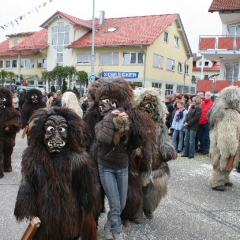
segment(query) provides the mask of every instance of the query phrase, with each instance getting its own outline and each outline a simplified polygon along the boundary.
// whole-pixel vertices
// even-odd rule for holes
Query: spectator
[[[83,111],[83,116],[84,116],[87,110],[88,106],[89,106],[88,101],[87,93],[85,92],[83,95],[82,99],[81,97],[81,103],[82,101],[81,107]]]
[[[51,106],[57,106],[61,107],[61,101],[62,100],[58,99],[58,97],[57,93],[54,93],[53,96],[52,102]]]
[[[48,99],[47,94],[44,90],[42,93],[42,101],[46,103]]]
[[[19,110],[21,111],[22,110],[22,106],[24,103],[26,99],[26,90],[24,89],[23,91],[22,88],[19,92],[19,98],[18,96],[19,100]]]
[[[189,106],[189,96],[187,95],[183,95],[182,97],[182,101],[183,100],[185,104],[184,106],[187,110]]]
[[[187,111],[184,106],[185,106],[185,102],[181,100],[180,99],[177,103],[177,109],[175,113],[171,127],[173,129],[174,129],[172,137],[173,141],[173,144],[177,152],[179,153],[182,151],[183,147],[184,130],[184,126],[185,118],[188,112]],[[178,142],[177,140],[178,138]]]
[[[185,119],[184,127],[185,126],[186,127],[184,145],[184,152],[182,156],[181,154],[181,157],[185,157],[194,158],[195,150],[195,139],[197,131],[199,128],[199,120],[201,116],[202,111],[201,106],[201,98],[198,96],[192,98],[192,102],[191,103],[192,105]]]
[[[213,105],[213,103],[211,100],[211,92],[206,92],[205,94],[205,98],[203,98],[201,106],[202,110],[202,113],[199,122],[200,126],[199,127],[198,134],[200,145],[200,149],[197,149],[197,151],[203,153],[203,154],[207,154],[209,153],[210,141],[210,137],[209,133],[210,129],[209,130],[209,125],[207,117],[207,114],[209,110]]]
[[[172,97],[170,96],[166,96],[165,98],[165,102],[168,112],[166,119],[166,125],[168,129],[170,128],[172,123],[171,122],[171,115],[174,109],[172,101]]]
[[[13,94],[13,105],[16,110],[19,110],[19,99],[16,92]]]

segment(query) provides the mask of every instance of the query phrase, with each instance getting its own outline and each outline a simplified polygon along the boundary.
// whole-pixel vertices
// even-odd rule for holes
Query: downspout
[[[143,88],[145,88],[145,80],[146,76],[145,78],[146,74],[146,61],[147,57],[146,53],[143,49],[143,47],[141,44],[141,50],[144,54],[144,63],[143,78]]]
[[[19,50],[18,55],[18,80],[20,83],[21,78],[20,80],[21,70],[21,53]]]

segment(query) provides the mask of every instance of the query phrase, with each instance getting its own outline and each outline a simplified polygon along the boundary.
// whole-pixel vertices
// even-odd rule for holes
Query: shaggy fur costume
[[[41,225],[33,239],[40,240],[46,239],[57,240],[64,240],[77,239],[81,236],[81,240],[97,240],[97,217],[100,213],[101,204],[100,189],[100,183],[98,177],[98,172],[96,166],[85,150],[89,144],[89,133],[87,125],[81,119],[78,115],[68,108],[61,107],[41,108],[33,114],[30,120],[28,136],[29,146],[25,149],[22,159],[22,178],[17,197],[14,213],[18,222],[33,215],[39,217],[41,221]],[[66,144],[59,153],[51,153],[44,142],[45,128],[45,124],[50,116],[59,116],[66,119],[67,129],[67,133]]]
[[[20,131],[20,116],[19,112],[15,110],[15,109],[12,105],[12,93],[6,88],[0,88],[0,99],[1,103],[0,112],[0,179],[4,176],[3,172],[10,172],[12,171],[11,160],[11,156],[15,145],[15,141],[16,133]]]
[[[154,123],[152,119],[145,113],[135,108],[134,94],[132,89],[129,83],[122,78],[110,79],[103,79],[103,78],[96,81],[90,85],[89,89],[89,93],[91,100],[91,104],[85,116],[84,115],[84,120],[87,122],[91,129],[94,129],[96,123],[102,120],[102,117],[99,112],[99,101],[103,96],[107,98],[113,99],[117,99],[117,108],[123,108],[128,116],[131,123],[131,132],[129,137],[130,141],[135,141],[137,145],[145,145],[147,146],[152,143],[155,136]],[[121,216],[122,220],[132,220],[141,207],[142,205],[142,191],[141,186],[140,177],[138,173],[138,166],[135,164],[134,159],[137,156],[136,151],[128,151],[129,161],[129,179],[127,200],[126,205],[123,211]],[[91,155],[97,164],[97,146],[95,136],[90,150]]]
[[[223,191],[225,184],[229,182],[229,176],[230,172],[225,170],[229,159],[231,156],[235,156],[233,167],[236,166],[240,159],[240,115],[237,110],[240,106],[240,88],[232,86],[222,90],[208,114],[208,118],[210,127],[210,156],[213,166],[212,175],[210,179],[210,188],[216,188],[220,187]]]
[[[147,217],[152,217],[152,214],[157,207],[160,201],[167,193],[167,186],[168,180],[170,176],[170,171],[168,166],[167,161],[177,158],[177,154],[168,135],[168,134],[165,122],[166,120],[167,110],[166,105],[162,102],[158,91],[153,88],[148,88],[150,89],[135,90],[135,96],[137,107],[142,110],[147,112],[151,116],[155,123],[156,138],[153,144],[148,146],[143,146],[139,149],[140,155],[140,165],[139,169],[141,176],[141,180],[143,188],[143,211]],[[142,216],[142,212],[138,214],[141,219]]]
[[[75,111],[76,114],[82,118],[83,114],[83,112],[80,106],[79,105],[78,99],[77,98],[75,94],[76,93],[70,92],[65,92],[62,96],[61,101],[62,107],[67,107]]]
[[[21,127],[22,129],[26,127],[27,123],[34,111],[39,110],[37,109],[46,107],[46,103],[42,101],[42,92],[39,90],[35,89],[31,89],[27,91],[26,96],[26,100],[22,107],[21,114]],[[37,95],[38,102],[37,103],[33,103],[32,101],[32,97],[34,94],[38,94]]]

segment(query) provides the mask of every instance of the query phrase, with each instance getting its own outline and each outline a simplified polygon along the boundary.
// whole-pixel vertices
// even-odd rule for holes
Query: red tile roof
[[[213,65],[210,69],[210,67],[203,67],[203,71],[220,71],[220,60],[215,60],[213,61]],[[200,67],[196,67],[196,61],[193,61],[193,69],[191,70],[196,71],[201,71],[201,68]],[[200,58],[202,57],[197,57],[197,60]]]
[[[18,51],[10,51],[11,49],[9,47],[9,42],[10,40],[8,39],[0,43],[0,56],[15,56],[19,54]],[[25,51],[21,51],[21,55],[33,55],[38,53],[40,51],[36,50],[23,50]]]
[[[141,16],[117,18],[105,19],[103,24],[99,25],[97,20],[96,23],[96,27],[95,42],[95,46],[103,46],[138,45],[151,45],[170,24],[179,17],[179,14],[166,14],[164,15]],[[89,32],[67,47],[69,48],[73,48],[88,47],[92,45],[92,34],[93,33]],[[110,28],[118,28],[113,32],[105,32]]]
[[[15,46],[10,49],[12,50],[29,50],[44,49],[48,47],[48,31],[47,29],[43,29],[35,33],[21,42]]]
[[[27,37],[35,33],[35,31],[33,32],[24,32],[16,33],[8,35],[5,36],[7,37],[22,37],[26,36]]]
[[[219,11],[229,11],[240,10],[240,0],[213,0],[211,5],[208,11],[210,12]]]
[[[59,11],[58,11],[55,13],[42,24],[41,23],[40,27],[46,28],[48,27],[48,23],[49,23],[54,19],[59,16],[60,16],[67,19],[74,24],[80,25],[88,28],[92,28],[91,23],[91,21],[87,20],[88,21],[84,20],[83,20],[67,14]]]

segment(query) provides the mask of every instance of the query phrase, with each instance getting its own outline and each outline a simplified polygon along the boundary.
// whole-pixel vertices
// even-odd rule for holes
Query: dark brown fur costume
[[[22,130],[27,124],[30,118],[34,111],[39,110],[37,109],[46,107],[46,103],[42,101],[42,93],[40,90],[36,89],[31,89],[27,91],[26,96],[26,100],[22,106],[21,115],[21,126]],[[33,94],[37,94],[38,98],[38,103],[32,103],[32,101],[31,97]]]
[[[100,183],[96,166],[85,150],[89,144],[89,133],[87,125],[81,119],[78,115],[68,108],[59,107],[41,108],[33,114],[30,120],[28,136],[29,146],[25,149],[22,159],[22,178],[17,197],[14,213],[18,222],[33,215],[39,217],[41,221],[41,225],[33,239],[41,240],[45,239],[58,240],[64,240],[77,239],[81,236],[81,240],[97,240],[97,228],[96,217],[100,212],[101,203],[100,192]],[[50,153],[44,143],[44,126],[49,116],[53,116],[58,115],[64,117],[67,121],[67,137],[66,144],[60,153]]]
[[[91,96],[92,103],[85,116],[84,119],[87,122],[91,129],[95,129],[94,128],[97,122],[101,121],[102,118],[100,114],[98,109],[99,105],[98,104],[102,96],[106,96],[110,98],[117,99],[117,108],[123,108],[129,117],[131,124],[131,132],[129,138],[129,142],[133,143],[137,146],[142,145],[148,145],[152,143],[154,134],[154,123],[152,119],[145,113],[135,108],[134,101],[134,96],[133,91],[129,83],[122,78],[112,79],[103,79],[103,78],[94,82],[89,88],[89,92]],[[142,191],[140,179],[138,172],[137,166],[134,161],[136,155],[135,151],[129,151],[129,176],[128,193],[126,205],[123,211],[121,216],[122,220],[132,220],[133,216],[138,212],[142,204]],[[90,154],[97,164],[97,148],[96,139],[94,138],[90,151]]]
[[[19,112],[15,110],[15,109],[12,105],[12,93],[6,88],[0,88],[0,98],[6,98],[5,107],[6,108],[0,109],[0,179],[4,176],[3,172],[10,172],[12,171],[11,160],[11,156],[15,145],[15,141],[16,133],[20,131],[20,116]]]

